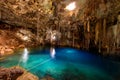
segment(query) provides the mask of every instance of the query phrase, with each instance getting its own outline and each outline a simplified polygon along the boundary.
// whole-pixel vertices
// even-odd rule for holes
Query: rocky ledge
[[[13,32],[12,31],[4,30],[0,30],[0,56],[8,55],[14,53],[14,50],[18,49],[16,48],[21,48],[25,47],[22,42],[13,35],[12,34]]]
[[[7,68],[0,67],[0,80],[55,80],[55,79],[48,75],[42,78],[39,78],[31,73],[22,68],[23,67],[17,66],[13,66],[15,67]]]
[[[20,76],[22,75],[24,71],[21,69],[16,67],[10,68],[6,68],[0,67],[0,80],[15,80]]]
[[[24,69],[18,66],[14,66],[16,67],[6,68],[0,67],[0,80],[38,80],[40,79],[36,76],[28,72]]]

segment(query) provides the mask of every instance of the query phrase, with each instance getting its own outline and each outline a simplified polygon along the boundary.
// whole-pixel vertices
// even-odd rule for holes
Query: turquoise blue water
[[[0,66],[9,67],[17,65],[21,66],[32,73],[36,75],[40,78],[44,77],[48,75],[52,76],[56,80],[120,80],[120,62],[117,62],[103,58],[99,56],[97,56],[87,52],[72,48],[45,48],[27,49],[28,48],[24,49],[25,50],[15,52],[15,54],[13,55],[8,56],[4,58],[4,59],[0,61]]]

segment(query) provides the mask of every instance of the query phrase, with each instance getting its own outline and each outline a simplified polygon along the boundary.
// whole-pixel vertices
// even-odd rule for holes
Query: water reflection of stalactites
[[[56,55],[55,48],[51,47],[50,50],[50,54],[51,58],[55,58],[55,53]]]
[[[21,58],[21,62],[26,63],[28,59],[28,53],[29,53],[27,48],[25,48]]]

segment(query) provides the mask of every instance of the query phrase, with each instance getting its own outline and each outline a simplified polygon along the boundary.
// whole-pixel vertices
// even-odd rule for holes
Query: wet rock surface
[[[0,80],[15,80],[20,76],[22,75],[24,71],[18,68],[13,67],[15,68],[4,68],[0,67]]]
[[[39,78],[38,77],[34,75],[29,72],[28,72],[24,69],[19,66],[13,66],[15,67],[7,68],[0,67],[0,80],[39,80]]]

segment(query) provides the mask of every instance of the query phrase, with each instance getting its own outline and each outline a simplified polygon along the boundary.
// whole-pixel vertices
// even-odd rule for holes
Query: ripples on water
[[[118,62],[111,61],[103,58],[99,56],[94,55],[87,52],[72,48],[57,48],[51,47],[53,48],[45,48],[29,49],[25,48],[23,51],[15,52],[18,53],[7,57],[2,61],[0,62],[0,66],[9,67],[17,65],[19,65],[23,67],[29,71],[36,75],[40,78],[45,77],[43,76],[49,75],[53,77],[57,80],[120,80],[120,63]]]

